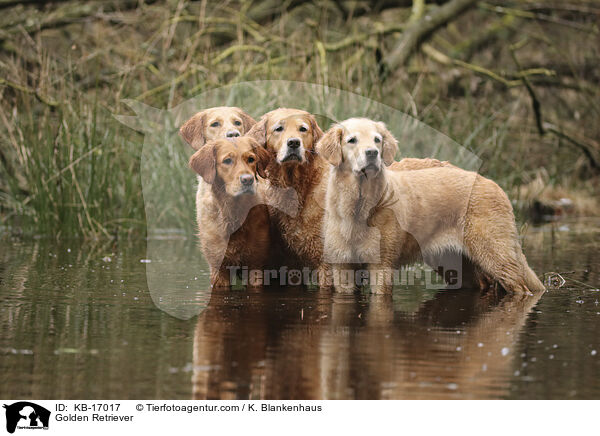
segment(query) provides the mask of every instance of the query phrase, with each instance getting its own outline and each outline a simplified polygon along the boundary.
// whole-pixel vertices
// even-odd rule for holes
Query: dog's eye
[[[230,158],[227,158],[223,160],[223,163],[227,165],[231,164],[234,161]]]
[[[283,126],[278,126],[278,127],[274,129],[274,131],[279,132],[283,131]]]
[[[255,162],[255,158],[253,157],[249,157],[247,161],[249,163],[251,163]]]
[[[381,141],[381,139],[380,138],[376,136],[374,139],[375,144],[376,143],[380,143]]]
[[[301,126],[299,129],[300,132],[306,132],[307,130],[308,129],[304,126]]]
[[[217,121],[213,122],[211,125],[210,123],[210,127],[219,127],[220,123]]]
[[[353,144],[355,144],[357,142],[357,138],[355,137],[353,137],[347,140],[349,141],[346,142]]]
[[[235,122],[234,120],[234,125],[239,126],[241,126],[242,123],[238,120],[236,120]]]

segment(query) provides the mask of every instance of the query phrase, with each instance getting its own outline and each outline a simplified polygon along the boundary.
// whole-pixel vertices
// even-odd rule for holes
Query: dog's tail
[[[522,253],[521,255],[523,264],[524,272],[524,279],[526,288],[532,293],[536,293],[545,291],[545,287],[533,270],[529,266],[525,257]]]

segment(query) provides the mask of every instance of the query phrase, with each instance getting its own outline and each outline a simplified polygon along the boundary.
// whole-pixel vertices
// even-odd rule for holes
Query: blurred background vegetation
[[[484,161],[480,173],[497,181],[509,193],[517,208],[538,216],[568,213],[579,215],[598,214],[597,194],[600,172],[600,2],[593,0],[528,0],[514,1],[438,0],[381,0],[374,2],[347,0],[183,1],[19,1],[0,0],[0,233],[98,238],[145,235],[145,220],[140,178],[140,159],[143,135],[119,123],[112,114],[133,115],[123,99],[134,99],[160,109],[171,108],[204,91],[239,82],[266,79],[306,81],[354,92],[404,111],[473,150]]]

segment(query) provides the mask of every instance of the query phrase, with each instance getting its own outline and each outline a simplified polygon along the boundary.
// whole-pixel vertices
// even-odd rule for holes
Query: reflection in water
[[[240,398],[263,399],[330,399],[481,398],[507,396],[519,336],[529,313],[542,294],[529,298],[463,290],[438,292],[433,299],[426,302],[413,314],[396,309],[392,296],[342,295],[323,295],[314,291],[310,298],[272,293],[249,295],[214,294],[208,308],[199,318],[195,331],[194,350],[193,397],[199,399],[225,399]]]
[[[392,296],[334,295],[299,289],[277,289],[256,293],[237,291],[208,295],[206,266],[199,262],[194,239],[168,237],[155,240],[98,244],[47,240],[0,240],[0,399],[115,399],[262,398],[600,398],[600,297],[599,220],[552,224],[529,230],[524,244],[528,259],[536,272],[560,272],[568,283],[533,299],[517,300],[510,296],[466,291],[433,291],[414,286],[396,288]]]

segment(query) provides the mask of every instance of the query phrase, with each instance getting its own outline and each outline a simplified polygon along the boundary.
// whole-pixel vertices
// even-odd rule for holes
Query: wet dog
[[[202,212],[198,214],[198,224],[200,244],[210,269],[212,287],[230,287],[230,267],[247,267],[251,270],[263,270],[268,260],[270,240],[268,211],[257,191],[258,175],[265,176],[260,162],[265,162],[267,151],[250,137],[235,137],[228,139],[217,139],[208,142],[192,155],[188,164],[203,178],[205,186],[197,203]],[[262,275],[256,277],[250,274],[248,285],[252,287],[260,287],[262,283]]]
[[[327,187],[325,217],[323,221],[324,253],[327,261],[335,265],[334,274],[344,269],[358,269],[364,264],[368,270],[372,293],[386,293],[391,291],[390,277],[394,268],[421,259],[438,271],[447,255],[455,254],[466,257],[468,273],[462,276],[462,286],[476,285],[483,288],[498,284],[508,292],[529,293],[544,289],[542,283],[528,265],[520,246],[512,207],[505,193],[496,183],[473,172],[469,172],[450,165],[405,171],[391,171],[385,167],[392,164],[397,150],[396,140],[383,123],[361,118],[353,118],[331,127],[319,142],[316,150],[331,164]],[[335,287],[341,291],[353,291],[357,283],[353,280]]]
[[[286,250],[292,256],[285,261],[296,267],[307,267],[319,270],[322,264],[322,243],[321,232],[325,191],[325,181],[323,177],[329,165],[322,157],[315,153],[316,144],[323,134],[315,119],[310,113],[298,109],[279,108],[264,115],[246,134],[259,142],[267,152],[267,160],[264,164],[267,182],[264,196],[269,199],[269,212],[275,232],[282,240]],[[296,203],[298,207],[297,213],[291,214],[286,212],[286,205]]]
[[[180,136],[195,150],[198,150],[208,141],[219,138],[233,138],[241,136],[245,133],[255,124],[255,120],[249,115],[241,109],[237,107],[212,107],[197,113],[183,124],[179,131]],[[198,175],[198,183],[196,195],[196,219],[199,224],[203,208],[202,202],[205,186],[202,178]]]

